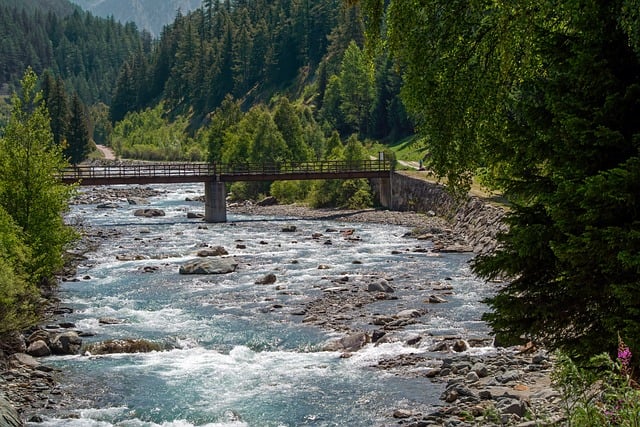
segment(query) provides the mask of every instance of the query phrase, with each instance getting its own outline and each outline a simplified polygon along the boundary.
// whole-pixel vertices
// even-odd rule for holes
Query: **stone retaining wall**
[[[501,232],[506,230],[506,225],[501,221],[505,213],[503,208],[490,204],[478,197],[472,196],[462,201],[457,201],[448,193],[443,185],[416,178],[397,172],[391,178],[393,210],[404,211],[412,211],[439,216],[445,218],[451,223],[452,231],[467,240],[476,253],[485,253],[497,247],[496,236]],[[378,197],[380,189],[380,180],[372,180],[372,187]]]

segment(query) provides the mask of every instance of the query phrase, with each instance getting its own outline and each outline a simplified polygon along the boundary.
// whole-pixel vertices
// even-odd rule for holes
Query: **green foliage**
[[[111,145],[120,157],[150,160],[162,160],[169,161],[182,160],[201,161],[205,159],[205,148],[197,145],[194,140],[187,135],[188,122],[184,117],[171,122],[164,116],[163,104],[159,104],[155,108],[129,114],[115,126],[112,135]]]
[[[362,52],[355,42],[352,41],[345,52],[341,66],[340,79],[340,109],[344,117],[345,124],[349,127],[352,132],[359,133],[363,133],[367,131],[369,113],[373,103],[374,91],[374,85],[373,66],[368,60],[367,56]]]
[[[64,153],[71,163],[75,165],[86,159],[93,147],[91,143],[91,139],[89,133],[89,120],[84,106],[77,95],[75,93],[71,100],[70,117],[67,133],[66,145],[64,148]]]
[[[22,81],[22,92],[20,96],[16,95],[12,98],[13,111],[0,142],[0,206],[9,214],[24,233],[24,240],[32,253],[28,268],[29,278],[37,283],[50,278],[62,265],[62,250],[75,236],[72,230],[64,225],[61,213],[68,209],[68,201],[74,189],[60,183],[57,177],[61,171],[67,164],[62,156],[61,147],[54,144],[49,124],[49,118],[40,93],[36,91],[37,76],[29,68]]]
[[[286,204],[290,204],[306,200],[310,193],[312,188],[312,181],[276,181],[271,184],[270,190],[270,194],[275,197],[279,203]]]
[[[377,62],[381,67],[374,74],[374,64],[359,48],[363,43],[363,29],[358,8],[349,8],[332,0],[320,0],[311,4],[278,0],[273,2],[253,1],[235,3],[232,8],[205,6],[186,15],[178,14],[174,23],[166,28],[150,52],[137,51],[122,65],[114,93],[111,115],[113,123],[121,120],[128,112],[139,111],[163,100],[171,117],[189,115],[193,130],[208,121],[208,116],[230,97],[241,100],[243,108],[249,109],[277,98],[278,105],[273,110],[274,118],[295,160],[307,159],[310,153],[298,151],[303,148],[292,109],[284,103],[301,95],[318,122],[325,122],[338,129],[344,138],[357,131],[364,136],[386,136],[411,132],[406,115],[397,100],[400,80],[387,55]],[[305,143],[312,148],[317,158],[322,152],[317,134],[309,133]],[[211,142],[218,144],[221,137],[218,130],[211,135],[217,135]],[[307,130],[304,119],[298,117],[301,126]],[[216,153],[216,148],[210,145],[209,154]]]
[[[363,179],[352,179],[348,180],[337,180],[315,181],[309,195],[309,203],[315,208],[336,207],[354,209],[368,208],[373,206],[373,199],[370,186],[367,180]],[[328,160],[358,161],[368,159],[368,154],[359,140],[354,134],[347,142],[344,148],[339,140],[332,142],[331,156]]]
[[[220,106],[212,114],[209,126],[201,132],[201,136],[206,142],[208,149],[208,155],[207,157],[209,162],[221,162],[222,158],[222,150],[224,142],[225,132],[240,121],[242,115],[239,102],[233,100],[232,96],[227,96]]]
[[[2,42],[0,46],[0,85],[6,83],[17,85],[25,68],[30,65],[39,75],[47,69],[63,80],[66,86],[78,94],[84,103],[90,104],[98,101],[109,102],[111,98],[120,67],[131,54],[142,46],[143,40],[134,25],[123,25],[112,19],[102,19],[74,8],[70,4],[62,5],[49,1],[45,2],[0,0],[0,31]]]
[[[97,144],[104,145],[108,145],[110,141],[110,136],[113,131],[113,127],[109,118],[109,107],[103,103],[99,103],[91,106],[89,110],[90,122],[93,126],[92,139]]]
[[[510,278],[510,282],[488,301],[492,311],[484,317],[498,334],[513,342],[524,336],[554,348],[562,348],[583,362],[602,351],[616,348],[616,331],[624,331],[636,347],[640,312],[638,270],[640,255],[640,193],[638,171],[640,140],[640,53],[637,42],[637,1],[611,1],[477,2],[432,0],[423,3],[391,1],[385,17],[386,41],[403,72],[402,98],[427,143],[429,167],[447,178],[451,188],[465,195],[475,169],[483,167],[488,181],[504,192],[512,205],[507,220],[510,228],[501,238],[500,250],[476,259],[473,270],[484,278]]]
[[[637,427],[640,423],[640,392],[622,371],[620,364],[612,361],[608,354],[602,354],[592,357],[587,364],[582,363],[580,367],[567,355],[560,352],[557,356],[557,362],[552,377],[553,385],[561,394],[569,426],[580,426],[595,427],[614,426]]]
[[[39,293],[36,287],[28,280],[26,268],[31,255],[29,249],[23,241],[20,229],[1,206],[0,209],[0,335],[27,327],[37,319],[37,306]]]

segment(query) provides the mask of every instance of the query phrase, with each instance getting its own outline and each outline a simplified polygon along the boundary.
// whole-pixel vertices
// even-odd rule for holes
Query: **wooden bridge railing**
[[[241,162],[227,164],[167,162],[161,163],[137,163],[117,165],[95,166],[88,166],[82,165],[68,168],[63,171],[62,178],[63,182],[76,182],[80,181],[88,185],[116,183],[179,182],[189,182],[221,180],[221,176],[230,181],[246,179],[250,180],[267,179],[312,179],[316,176],[342,178],[347,178],[352,176],[381,175],[391,170],[391,163],[386,160],[362,160],[358,161],[284,162],[259,163]]]

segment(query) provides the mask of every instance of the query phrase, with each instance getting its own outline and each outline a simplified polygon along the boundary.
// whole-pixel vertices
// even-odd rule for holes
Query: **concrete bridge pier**
[[[205,222],[212,223],[219,223],[227,221],[226,208],[226,190],[224,182],[214,181],[204,182],[205,186]]]
[[[378,178],[378,197],[380,205],[390,210],[394,209],[393,203],[392,184],[392,174],[390,174],[389,177],[382,178]]]

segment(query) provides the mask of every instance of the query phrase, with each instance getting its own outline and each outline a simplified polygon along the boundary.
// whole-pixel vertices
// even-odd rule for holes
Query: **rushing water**
[[[95,205],[74,206],[69,219],[120,231],[122,236],[102,245],[79,269],[80,281],[63,283],[61,293],[64,303],[75,311],[64,319],[75,323],[80,330],[94,334],[85,343],[120,338],[144,338],[166,345],[171,350],[141,354],[53,357],[46,361],[65,372],[62,386],[80,397],[74,407],[46,417],[43,426],[372,426],[387,424],[394,409],[406,407],[427,412],[436,405],[443,386],[422,378],[404,378],[372,367],[380,360],[406,353],[427,352],[430,342],[424,339],[417,348],[400,342],[368,346],[346,359],[338,353],[319,351],[325,342],[340,335],[307,325],[297,314],[308,302],[322,295],[322,289],[333,285],[330,280],[346,275],[357,278],[372,274],[391,278],[399,300],[378,302],[366,307],[367,313],[392,314],[407,308],[427,308],[424,299],[430,292],[428,281],[445,281],[455,288],[447,304],[429,306],[429,313],[402,333],[440,336],[449,334],[486,335],[485,325],[478,320],[485,307],[478,302],[486,295],[486,287],[472,276],[468,268],[469,254],[438,255],[406,251],[420,244],[427,248],[430,244],[403,237],[408,230],[399,226],[230,215],[227,224],[207,224],[186,218],[185,212],[203,209],[201,204],[185,201],[185,197],[201,190],[200,185],[164,186],[165,193],[150,200],[150,207],[165,209],[166,216],[147,220],[132,216],[137,207],[121,203],[121,209],[97,210]],[[203,245],[224,246],[241,264],[235,273],[215,276],[179,276],[179,265],[192,258]],[[359,240],[346,240],[326,229],[354,228]],[[254,281],[270,272],[276,273],[277,281],[274,285],[256,285]],[[118,262],[117,255],[142,255],[144,259]],[[105,317],[120,319],[121,324],[103,325],[98,320]],[[283,225],[295,224],[296,233],[281,233]],[[374,329],[365,317],[359,327]],[[322,239],[311,239],[312,233],[323,233]],[[331,267],[320,271],[319,264]]]

